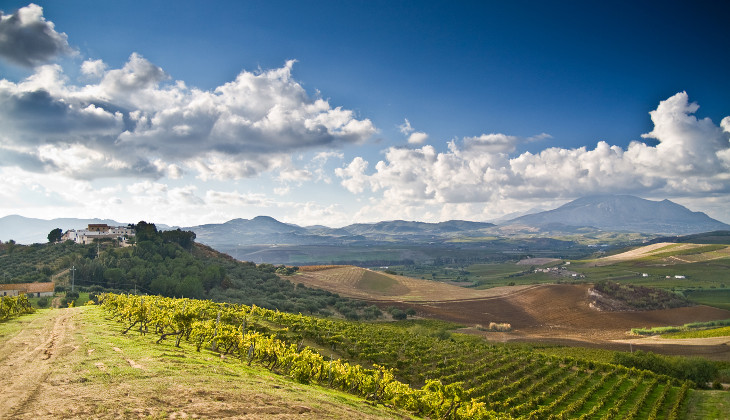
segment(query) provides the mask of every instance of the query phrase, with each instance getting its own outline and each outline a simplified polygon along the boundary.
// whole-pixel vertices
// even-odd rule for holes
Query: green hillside
[[[112,291],[210,299],[221,302],[239,303],[297,313],[326,315],[339,314],[350,319],[372,318],[378,311],[369,310],[365,303],[341,297],[330,292],[293,284],[286,275],[294,272],[295,268],[237,261],[208,247],[195,243],[195,233],[182,231],[157,231],[155,225],[141,222],[137,225],[136,246],[119,247],[109,240],[90,245],[80,245],[72,242],[48,244],[35,244],[27,246],[6,243],[0,245],[0,282],[15,283],[55,281],[58,290],[70,289],[72,281],[70,268],[74,267],[73,282],[76,288],[93,292]]]

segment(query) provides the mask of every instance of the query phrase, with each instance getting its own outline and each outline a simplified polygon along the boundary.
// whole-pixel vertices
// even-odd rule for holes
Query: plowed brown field
[[[640,349],[669,354],[700,355],[720,360],[730,360],[730,336],[723,340],[653,340],[649,338],[637,339],[629,333],[631,328],[677,325],[698,321],[705,321],[730,318],[730,311],[704,306],[697,306],[663,310],[619,312],[601,312],[590,307],[588,297],[589,285],[540,285],[498,297],[457,301],[445,301],[418,305],[417,310],[424,316],[458,322],[467,325],[487,325],[491,322],[510,323],[513,329],[511,333],[483,333],[487,338],[502,341],[536,341],[624,350]],[[622,341],[632,337],[632,341]]]
[[[297,275],[295,281],[337,292],[344,296],[362,299],[381,305],[415,308],[420,316],[456,322],[466,326],[487,325],[491,322],[511,324],[513,331],[506,333],[482,332],[472,327],[467,332],[484,335],[489,339],[503,341],[534,341],[617,349],[642,349],[671,354],[701,355],[721,360],[730,360],[730,340],[699,341],[635,339],[630,333],[631,328],[679,325],[686,323],[730,318],[730,311],[701,305],[667,310],[613,312],[604,312],[591,308],[587,284],[564,284],[506,287],[484,290],[468,289],[436,282],[389,275],[401,285],[391,286],[388,293],[357,288],[365,269],[354,267],[339,267],[333,269]]]

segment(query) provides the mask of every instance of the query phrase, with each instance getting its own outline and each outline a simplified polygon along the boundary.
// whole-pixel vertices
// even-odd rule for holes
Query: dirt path
[[[72,337],[70,333],[74,328],[73,318],[77,311],[67,309],[62,310],[51,310],[39,317],[35,318],[27,325],[12,336],[0,343],[0,390],[0,418],[14,418],[19,416],[32,406],[37,398],[41,388],[52,372],[54,364],[65,355],[78,348],[71,343]]]

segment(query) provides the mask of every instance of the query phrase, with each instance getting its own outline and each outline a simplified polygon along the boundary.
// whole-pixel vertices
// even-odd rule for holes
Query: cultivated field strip
[[[647,371],[568,357],[555,357],[507,346],[489,344],[476,337],[445,333],[438,330],[438,324],[418,323],[360,323],[310,317],[239,305],[218,304],[208,301],[115,295],[104,295],[104,307],[125,324],[125,330],[159,335],[159,341],[169,337],[194,342],[199,349],[205,348],[232,355],[249,364],[255,362],[306,383],[310,382],[345,390],[377,402],[405,409],[419,415],[437,418],[614,419],[678,418],[691,384]]]

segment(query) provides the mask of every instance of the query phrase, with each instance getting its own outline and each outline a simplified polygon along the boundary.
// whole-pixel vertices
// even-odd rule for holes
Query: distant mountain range
[[[495,236],[525,232],[559,233],[580,230],[595,230],[633,232],[660,235],[685,235],[720,230],[730,230],[730,225],[720,222],[700,212],[694,212],[669,200],[652,201],[626,195],[606,195],[580,198],[555,209],[522,216],[496,224],[457,220],[435,223],[396,220],[373,223],[359,223],[339,228],[334,228],[318,225],[305,227],[284,223],[267,216],[259,216],[252,219],[235,219],[219,224],[208,224],[183,228],[196,232],[197,241],[229,253],[238,247],[252,245],[330,245],[339,246],[356,243],[361,244],[372,242],[384,243],[393,242],[429,243],[460,238]],[[112,220],[92,219],[59,219],[47,220],[26,218],[21,216],[7,216],[0,219],[0,240],[14,239],[18,243],[46,242],[47,233],[58,226],[64,230],[85,228],[89,223],[106,223],[110,225],[127,225]],[[164,229],[168,226],[157,224],[158,228]]]
[[[259,216],[252,219],[236,219],[220,224],[209,224],[184,228],[195,232],[199,241],[220,250],[243,245],[284,244],[291,245],[331,245],[367,241],[420,241],[438,238],[483,235],[483,230],[496,226],[491,223],[460,221],[456,220],[438,223],[429,223],[397,220],[367,224],[362,223],[350,225],[342,228],[332,228],[320,225],[305,227],[280,222],[268,216]]]
[[[250,220],[237,219],[221,224],[213,224],[183,228],[196,232],[199,241],[226,252],[248,245],[336,245],[375,243],[431,243],[460,238],[513,235],[524,233],[552,233],[558,235],[562,233],[587,232],[600,230],[607,231],[634,232],[652,235],[684,235],[721,230],[730,230],[730,225],[718,221],[700,212],[694,212],[669,200],[653,201],[626,195],[606,195],[580,198],[555,209],[522,216],[496,224],[455,220],[438,223],[429,223],[399,220],[354,224],[340,228],[331,228],[321,225],[305,227],[280,222],[270,217],[260,216]]]

